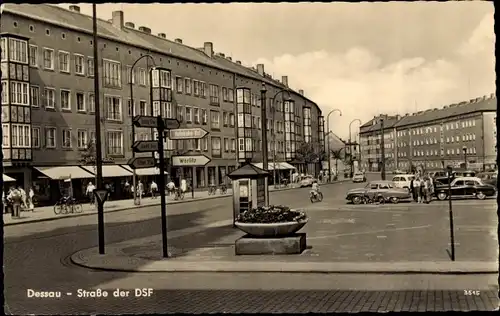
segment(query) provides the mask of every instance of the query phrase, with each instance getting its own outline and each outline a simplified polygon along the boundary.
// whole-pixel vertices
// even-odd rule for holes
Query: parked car
[[[447,171],[436,171],[431,174],[431,177],[434,179],[438,178],[447,177]]]
[[[410,185],[411,181],[415,179],[415,175],[409,174],[402,174],[395,176],[392,179],[393,184],[394,182],[395,187],[399,188],[403,188],[410,192]]]
[[[434,176],[434,180],[439,182],[443,184],[447,184],[449,183],[447,182],[452,181],[456,178],[461,177],[475,177],[476,174],[475,171],[459,170],[452,171],[452,173],[449,181],[448,179],[448,176],[446,171],[441,171],[443,172],[442,176]]]
[[[485,172],[477,175],[477,177],[481,179],[483,183],[492,185],[498,188],[498,184],[497,179],[498,174],[495,172]]]
[[[364,188],[352,189],[347,192],[346,199],[354,204],[361,204],[366,196],[373,200],[380,201],[382,198],[385,201],[390,201],[393,203],[397,203],[401,200],[405,200],[411,198],[409,191],[405,189],[395,187],[392,181],[381,180],[379,181],[372,181],[365,186]]]
[[[302,179],[300,183],[300,187],[308,187],[312,186],[313,182],[318,180],[311,175],[307,175]]]
[[[356,172],[353,177],[352,180],[354,183],[361,182],[366,182],[367,180],[365,174],[361,172]]]
[[[395,170],[393,170],[392,174],[397,175],[401,174],[405,174],[405,172],[401,170],[397,169]]]
[[[495,195],[497,190],[494,186],[489,184],[485,184],[480,178],[476,177],[456,177],[451,183],[451,193],[452,197],[475,197],[481,200],[485,199],[487,197]],[[448,198],[448,184],[435,185],[434,195],[440,200],[444,200]]]

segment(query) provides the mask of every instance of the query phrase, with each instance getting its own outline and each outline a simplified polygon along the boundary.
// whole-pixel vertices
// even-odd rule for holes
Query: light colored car
[[[395,187],[399,188],[403,188],[409,191],[410,191],[410,185],[411,181],[415,179],[415,176],[410,174],[398,174],[400,175],[393,176],[392,181],[393,182]]]
[[[365,174],[361,172],[356,172],[353,176],[352,180],[354,183],[361,182],[366,182],[367,179],[366,178]]]
[[[313,182],[318,180],[311,175],[307,175],[302,179],[300,183],[300,187],[308,187],[312,186]]]
[[[409,191],[405,189],[395,187],[393,181],[380,180],[378,181],[373,181],[369,183],[363,188],[349,190],[347,193],[346,199],[354,204],[359,204],[363,203],[364,198],[368,196],[371,200],[378,201],[389,201],[393,203],[397,203],[401,200],[405,200],[411,198]]]

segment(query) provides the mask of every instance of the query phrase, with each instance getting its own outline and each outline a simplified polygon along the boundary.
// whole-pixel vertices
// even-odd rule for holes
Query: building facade
[[[385,164],[386,170],[390,170],[394,168],[396,164],[395,154],[396,142],[396,135],[394,126],[400,118],[397,116],[379,115],[368,122],[360,126],[359,139],[360,137],[360,144],[359,148],[360,152],[360,168],[370,172],[381,171],[381,160],[382,152],[381,148],[382,138],[382,120],[383,122],[384,152],[385,158]]]
[[[103,168],[103,176],[116,190],[132,174],[126,163],[132,157],[131,146],[135,140],[147,140],[153,138],[150,129],[136,128],[132,136],[132,119],[134,115],[161,115],[167,118],[178,118],[182,128],[200,127],[208,131],[208,135],[200,140],[165,141],[166,155],[205,155],[212,160],[205,166],[193,167],[174,166],[170,171],[172,178],[177,181],[181,178],[189,179],[197,189],[226,182],[225,176],[239,165],[237,154],[242,144],[237,138],[238,120],[236,113],[236,89],[243,86],[249,88],[250,119],[253,132],[251,162],[262,162],[261,121],[261,91],[263,82],[266,88],[268,146],[270,161],[289,162],[300,168],[301,162],[286,156],[287,148],[284,115],[284,99],[294,100],[294,142],[289,142],[288,151],[292,153],[298,142],[305,141],[315,143],[315,150],[321,151],[319,127],[322,118],[320,108],[301,91],[294,91],[288,87],[288,79],[285,75],[279,81],[264,72],[264,64],[248,68],[221,53],[215,53],[212,42],[205,42],[202,48],[194,48],[184,45],[181,39],[168,40],[163,32],[153,36],[149,28],[126,22],[122,11],[115,11],[109,21],[98,20],[99,48],[99,60],[93,61],[92,18],[81,13],[79,7],[72,5],[69,10],[50,5],[6,5],[3,9],[1,24],[2,34],[2,119],[4,172],[26,187],[33,184],[48,191],[39,194],[57,194],[59,190],[50,180],[59,180],[68,177],[76,181],[82,153],[95,138],[94,63],[98,62],[100,87],[101,133],[103,156],[114,163]],[[150,102],[150,69],[155,66],[168,69],[164,79],[172,93],[172,102]],[[84,167],[89,173],[80,176],[86,178],[94,173],[92,168]],[[154,175],[154,170],[142,170],[141,175]],[[56,172],[54,167],[69,167]],[[51,167],[51,176],[46,172]]]
[[[391,153],[394,158],[386,163],[386,169],[398,169],[407,171],[413,169],[430,170],[438,170],[450,165],[456,168],[464,168],[467,158],[467,168],[478,170],[496,169],[497,150],[496,145],[496,116],[497,100],[495,94],[478,98],[469,101],[428,110],[402,116],[396,116],[392,129],[385,132],[388,138],[391,131],[394,135],[393,147],[389,147],[386,140],[386,160]],[[374,124],[375,119],[361,126],[362,164],[369,165],[380,161],[380,143],[370,141],[370,136],[380,138],[381,129]]]

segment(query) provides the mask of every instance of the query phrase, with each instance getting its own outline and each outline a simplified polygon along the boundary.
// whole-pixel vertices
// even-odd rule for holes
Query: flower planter
[[[307,218],[296,221],[290,222],[268,223],[251,223],[235,222],[235,226],[244,232],[251,236],[264,238],[281,237],[292,235],[304,227],[308,220]]]

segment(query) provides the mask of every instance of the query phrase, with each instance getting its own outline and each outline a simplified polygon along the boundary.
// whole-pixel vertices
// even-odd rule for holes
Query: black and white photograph
[[[1,75],[2,206],[4,315],[57,315],[313,313],[499,311],[499,285],[497,107],[495,61],[494,3],[486,1],[398,2],[169,3],[2,3],[0,7]]]

